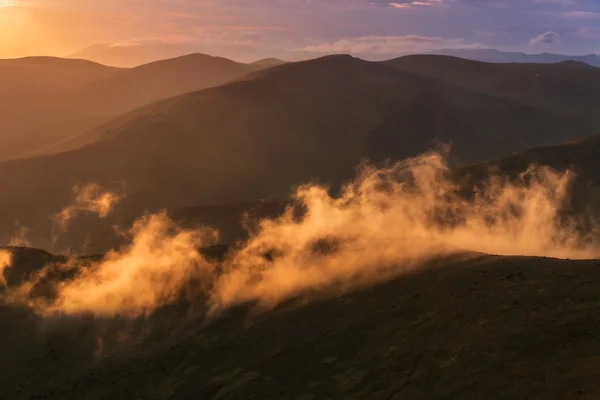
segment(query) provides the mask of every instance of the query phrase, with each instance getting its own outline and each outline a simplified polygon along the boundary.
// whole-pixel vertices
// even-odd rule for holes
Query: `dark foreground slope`
[[[118,398],[147,399],[408,399],[530,399],[599,398],[600,386],[599,294],[600,268],[597,261],[566,261],[547,259],[474,255],[440,260],[426,268],[374,287],[315,299],[307,304],[293,302],[264,313],[252,312],[250,306],[241,307],[206,322],[200,309],[182,304],[161,310],[146,321],[93,321],[89,318],[37,320],[25,310],[6,306],[0,308],[2,364],[0,379],[0,399],[95,399]]]
[[[41,237],[49,237],[47,231],[39,230],[39,224],[72,200],[72,186],[92,182],[111,188],[127,186],[127,198],[120,206],[125,219],[140,215],[145,210],[251,202],[273,195],[286,196],[294,185],[315,181],[337,186],[354,175],[355,168],[364,158],[397,160],[416,155],[434,146],[438,140],[453,143],[452,159],[461,163],[477,161],[536,146],[558,143],[597,131],[595,122],[520,103],[495,94],[489,94],[400,70],[391,66],[363,61],[349,56],[332,56],[305,62],[280,65],[221,86],[168,99],[134,110],[76,139],[92,144],[69,152],[0,164],[0,180],[3,190],[0,200],[0,227],[11,229],[15,222],[36,229]],[[47,243],[33,242],[43,248]]]

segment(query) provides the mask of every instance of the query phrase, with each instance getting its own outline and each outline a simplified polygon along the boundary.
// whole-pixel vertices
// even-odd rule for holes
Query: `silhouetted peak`
[[[597,68],[593,66],[582,61],[567,60],[555,63],[555,65],[558,65],[573,68]]]
[[[256,65],[278,65],[287,63],[287,61],[275,58],[265,58],[253,62],[249,64]]]
[[[83,59],[77,59],[46,56],[31,56],[27,57],[10,59],[0,59],[0,65],[27,66],[37,66],[41,67],[50,66],[75,65],[82,65],[112,68],[99,63]]]
[[[214,63],[219,62],[233,64],[241,64],[229,59],[221,57],[217,57],[201,53],[192,53],[185,55],[153,62],[136,67],[133,69],[141,69],[158,68],[162,66],[185,65],[197,64],[202,62],[207,63]]]
[[[316,60],[329,61],[343,61],[360,60],[360,58],[347,54],[334,54],[332,55],[328,55],[317,58]]]

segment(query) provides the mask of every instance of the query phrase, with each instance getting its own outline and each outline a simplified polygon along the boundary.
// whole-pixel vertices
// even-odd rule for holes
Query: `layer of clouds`
[[[534,46],[537,45],[552,45],[559,44],[561,41],[560,37],[555,31],[549,31],[534,37],[530,39],[529,44]]]
[[[306,52],[294,53],[299,49],[316,49],[314,54],[323,53],[323,47],[368,48],[370,57],[379,57],[386,47],[394,50],[390,55],[400,55],[395,51],[421,51],[439,48],[436,43],[414,44],[405,37],[440,39],[439,44],[460,48],[484,42],[485,46],[508,50],[529,51],[532,45],[551,44],[554,51],[574,54],[595,52],[600,46],[600,37],[592,33],[595,21],[600,15],[600,2],[588,0],[567,1],[559,0],[283,0],[264,1],[250,0],[165,1],[161,0],[131,1],[53,0],[52,6],[41,0],[21,0],[20,12],[27,27],[9,37],[19,37],[20,42],[0,44],[0,57],[16,47],[65,56],[95,43],[128,43],[143,38],[169,43],[192,45],[199,50],[244,61],[250,61],[264,57],[296,59],[306,56]],[[16,7],[3,7],[4,16],[12,12],[4,10]],[[365,44],[366,40],[379,43]]]

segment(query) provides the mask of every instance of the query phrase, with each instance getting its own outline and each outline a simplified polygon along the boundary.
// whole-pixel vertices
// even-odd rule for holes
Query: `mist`
[[[208,260],[199,249],[217,243],[217,233],[209,228],[181,229],[163,213],[143,216],[130,228],[130,244],[108,252],[101,260],[82,266],[74,258],[63,266],[41,267],[40,272],[18,287],[9,289],[11,302],[25,302],[41,315],[47,316],[59,314],[74,315],[90,314],[102,317],[147,315],[163,305],[174,302],[192,280],[200,283],[201,298],[213,314],[239,303],[254,302],[263,307],[271,307],[288,298],[310,291],[325,291],[335,285],[350,289],[383,281],[418,268],[433,258],[456,253],[478,253],[580,259],[598,258],[600,253],[594,230],[582,233],[575,219],[566,217],[560,212],[568,202],[573,173],[559,172],[545,166],[531,166],[514,180],[494,175],[468,196],[464,196],[464,188],[453,179],[442,155],[432,152],[382,168],[363,166],[354,180],[344,187],[338,196],[331,196],[326,187],[311,184],[298,187],[293,197],[293,204],[278,218],[262,220],[247,241],[234,245],[223,261]],[[95,188],[78,194],[72,210],[93,209],[101,216],[109,215],[110,207],[119,196]],[[53,283],[55,295],[42,300],[31,297],[35,286],[48,277],[52,268],[61,268],[70,271],[70,278]],[[75,217],[76,210],[62,213],[65,222]]]
[[[64,231],[70,222],[75,218],[82,213],[91,213],[96,214],[101,218],[108,216],[119,201],[123,198],[124,194],[112,192],[104,190],[98,185],[94,183],[90,183],[83,186],[75,186],[73,189],[75,196],[73,203],[64,208],[52,217],[58,228]]]
[[[4,276],[4,270],[10,267],[12,263],[12,255],[13,254],[8,251],[4,250],[0,250],[0,286],[6,286],[7,284],[6,280]]]

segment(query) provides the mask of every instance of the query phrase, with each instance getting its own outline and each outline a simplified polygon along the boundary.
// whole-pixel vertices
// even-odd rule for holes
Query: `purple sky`
[[[182,44],[210,53],[246,60],[274,56],[291,59],[333,52],[351,53],[370,59],[388,58],[403,54],[447,48],[474,47],[489,47],[533,53],[546,51],[573,54],[600,52],[600,0],[396,0],[392,2],[380,0],[0,0],[0,57],[12,56],[19,52],[42,54],[67,55],[93,43],[148,44],[157,41]]]

